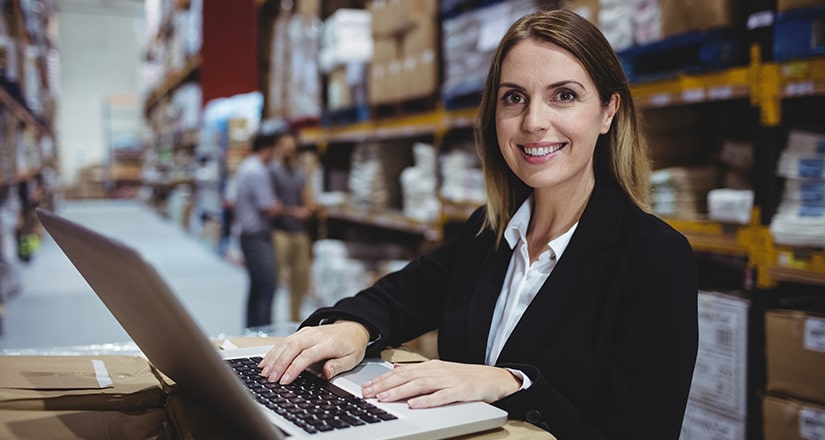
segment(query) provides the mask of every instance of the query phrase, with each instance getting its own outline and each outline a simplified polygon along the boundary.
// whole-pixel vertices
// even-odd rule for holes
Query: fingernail
[[[267,366],[268,367],[265,367],[261,370],[260,375],[265,376],[269,376],[270,372],[271,372],[271,368]]]
[[[290,379],[291,378],[290,375],[286,374],[285,374],[281,377],[280,382],[282,384],[283,384],[287,383]]]
[[[373,392],[373,388],[370,386],[364,386],[362,390],[362,394],[366,396],[369,395],[371,395]]]

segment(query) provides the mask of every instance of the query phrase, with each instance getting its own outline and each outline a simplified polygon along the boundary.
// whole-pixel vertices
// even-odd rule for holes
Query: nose
[[[530,133],[537,132],[542,132],[547,130],[550,122],[550,117],[549,112],[543,102],[532,101],[527,107],[523,116],[522,125],[522,129],[526,132]]]

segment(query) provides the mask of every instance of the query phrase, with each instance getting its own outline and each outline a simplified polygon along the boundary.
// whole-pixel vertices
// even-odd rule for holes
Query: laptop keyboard
[[[257,401],[305,431],[312,434],[397,419],[397,417],[342,389],[325,380],[307,372],[303,372],[295,381],[288,385],[272,383],[260,375],[258,365],[262,361],[262,357],[249,357],[251,358],[230,359],[226,361],[239,376]]]

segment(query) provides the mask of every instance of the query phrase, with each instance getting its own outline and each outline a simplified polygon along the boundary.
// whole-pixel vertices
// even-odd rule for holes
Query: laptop
[[[307,370],[302,381],[316,383],[331,395],[322,398],[354,402],[365,415],[347,424],[347,416],[333,418],[330,426],[307,427],[305,422],[297,423],[292,413],[263,400],[263,393],[253,393],[246,382],[262,388],[278,386],[264,380],[252,369],[246,368],[246,377],[236,372],[244,361],[254,363],[256,358],[264,355],[270,347],[217,350],[155,269],[133,248],[39,207],[36,212],[41,223],[110,311],[152,364],[232,426],[241,435],[248,438],[295,439],[440,439],[483,431],[502,426],[506,422],[507,412],[483,402],[467,402],[426,409],[410,409],[405,402],[386,403],[361,398],[360,387],[362,383],[391,369],[392,365],[379,359],[367,359],[351,371],[327,381],[316,372]],[[327,410],[318,416],[329,416]]]

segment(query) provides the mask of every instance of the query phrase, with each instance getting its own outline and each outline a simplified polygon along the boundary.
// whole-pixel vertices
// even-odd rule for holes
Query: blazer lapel
[[[499,363],[511,362],[517,359],[523,361],[525,353],[536,353],[545,342],[549,338],[559,329],[592,290],[603,275],[607,254],[603,251],[609,248],[614,238],[613,232],[617,225],[622,203],[614,191],[597,185],[580,220],[577,228],[567,248],[551,274],[525,312],[510,336],[499,357]]]
[[[465,355],[466,362],[479,363],[483,364],[486,357],[486,348],[488,336],[497,299],[500,293],[512,253],[512,251],[503,240],[496,252],[489,254],[482,266],[476,289],[471,294],[465,319],[466,324],[465,339]]]

